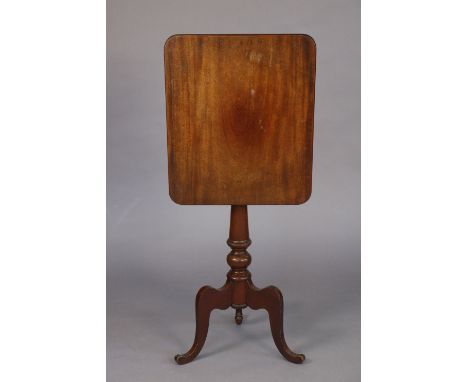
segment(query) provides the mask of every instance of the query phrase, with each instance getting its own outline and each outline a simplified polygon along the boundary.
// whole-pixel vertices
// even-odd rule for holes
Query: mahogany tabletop
[[[167,40],[164,48],[166,95],[166,111],[169,177],[169,192],[172,199],[178,204],[219,204],[242,205],[275,204],[301,204],[309,199],[312,187],[312,162],[316,50],[314,41],[310,36],[299,34],[272,34],[268,35],[174,35]]]

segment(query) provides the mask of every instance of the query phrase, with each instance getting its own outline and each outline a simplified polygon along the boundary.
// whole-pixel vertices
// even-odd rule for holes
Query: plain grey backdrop
[[[359,0],[207,1],[108,0],[107,5],[107,331],[107,375],[110,382],[180,381],[285,381],[355,382],[360,380],[360,4]],[[178,367],[173,360],[174,354],[184,352],[191,346],[195,329],[194,300],[197,290],[206,283],[218,287],[223,285],[228,268],[226,264],[229,206],[178,206],[168,196],[163,56],[164,41],[171,35],[179,33],[307,33],[315,39],[317,46],[317,61],[313,187],[312,197],[306,204],[298,206],[254,206],[249,209],[253,281],[260,287],[274,284],[282,290],[285,301],[285,334],[289,347],[307,356],[305,364],[297,365],[286,362],[276,349],[271,336],[266,312],[246,309],[244,325],[235,326],[233,309],[213,312],[206,344],[198,358],[190,364]]]

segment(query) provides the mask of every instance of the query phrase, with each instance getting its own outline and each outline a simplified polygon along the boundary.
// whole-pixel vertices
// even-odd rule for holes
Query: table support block
[[[191,348],[184,354],[175,355],[175,361],[180,365],[191,362],[200,352],[205,342],[208,331],[210,314],[215,309],[225,310],[230,307],[236,309],[235,318],[236,324],[240,325],[243,319],[242,309],[248,307],[255,310],[264,309],[268,312],[271,330],[274,342],[280,353],[289,361],[295,363],[302,363],[305,359],[304,355],[293,352],[286,343],[283,330],[283,298],[279,289],[273,286],[260,289],[253,284],[250,273],[247,268],[251,262],[251,255],[246,251],[251,242],[249,236],[247,206],[243,205],[238,206],[232,205],[231,210],[230,232],[227,244],[232,248],[227,257],[227,261],[232,270],[228,271],[226,284],[218,289],[208,286],[202,287],[197,294],[195,305],[196,317],[196,329],[194,342]]]

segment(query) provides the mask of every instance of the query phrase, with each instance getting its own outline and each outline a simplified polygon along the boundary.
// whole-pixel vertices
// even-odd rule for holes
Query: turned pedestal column
[[[202,287],[197,294],[195,306],[196,314],[196,331],[193,345],[187,353],[174,356],[177,364],[184,364],[193,360],[200,352],[205,342],[208,331],[210,314],[215,309],[226,309],[230,307],[235,309],[235,322],[240,325],[243,319],[242,310],[247,307],[255,310],[264,309],[268,312],[271,330],[274,341],[280,353],[289,361],[296,363],[302,363],[306,357],[302,354],[297,354],[290,350],[285,340],[283,330],[283,300],[281,292],[278,288],[271,286],[262,289],[256,288],[251,279],[251,273],[246,269],[252,261],[247,249],[251,243],[249,236],[247,205],[238,206],[234,204],[231,208],[230,230],[227,244],[233,249],[227,256],[227,261],[231,269],[227,274],[227,280],[223,287],[218,289],[208,286]]]

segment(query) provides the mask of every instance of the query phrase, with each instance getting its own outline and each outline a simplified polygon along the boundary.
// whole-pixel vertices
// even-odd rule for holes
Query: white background
[[[391,2],[365,1],[363,5],[362,32],[362,272],[362,381],[467,381],[466,348],[468,342],[467,281],[467,133],[466,92],[467,86],[466,20],[467,8],[464,2],[398,1]],[[1,58],[0,63],[0,163],[1,169],[0,222],[0,308],[0,381],[105,381],[105,6],[104,2],[22,1],[2,4],[0,11]]]

